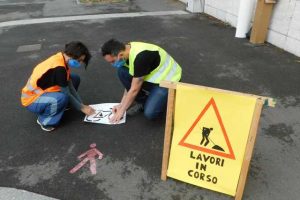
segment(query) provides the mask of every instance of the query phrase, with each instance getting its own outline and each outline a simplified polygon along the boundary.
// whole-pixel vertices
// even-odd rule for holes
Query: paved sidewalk
[[[12,188],[0,187],[0,200],[56,200],[56,199],[33,193],[24,190],[20,190]]]

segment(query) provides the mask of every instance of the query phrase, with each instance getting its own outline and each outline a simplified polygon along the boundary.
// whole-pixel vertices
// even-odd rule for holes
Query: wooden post
[[[214,91],[218,92],[222,92],[227,93],[241,95],[245,96],[254,97],[260,99],[264,101],[266,106],[273,107],[275,107],[276,102],[275,99],[268,97],[261,96],[250,94],[233,91],[226,90],[222,89],[214,88],[205,86],[197,85],[187,83],[177,82],[179,83],[168,81],[163,81],[160,83],[160,87],[163,87],[171,89],[176,89],[177,87],[177,85],[181,85],[196,88],[200,88]]]
[[[264,43],[267,35],[269,24],[273,8],[274,3],[276,3],[276,0],[258,0],[257,3],[254,21],[253,24],[251,33],[250,42],[254,44],[259,44]]]
[[[175,98],[175,89],[170,89],[169,87],[168,98],[167,111],[165,127],[165,131],[164,142],[163,153],[162,166],[161,179],[165,181],[167,177],[167,171],[169,159],[170,149],[172,133],[173,121],[174,108]]]
[[[246,147],[244,158],[242,165],[241,171],[237,188],[236,197],[235,195],[235,200],[241,200],[243,195],[245,185],[249,168],[250,163],[256,138],[259,121],[263,105],[263,101],[259,99],[258,98],[255,107],[251,125]]]

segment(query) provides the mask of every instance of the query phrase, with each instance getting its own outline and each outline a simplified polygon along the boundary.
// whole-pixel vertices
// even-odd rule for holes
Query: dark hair
[[[75,59],[79,59],[82,55],[85,55],[84,63],[86,64],[86,68],[91,58],[91,55],[88,49],[82,42],[78,41],[73,41],[65,45],[65,48],[64,53],[68,56]]]
[[[101,47],[102,53],[103,56],[108,55],[110,55],[117,56],[119,52],[125,50],[125,44],[114,39],[111,39],[109,40],[103,44],[102,49]]]

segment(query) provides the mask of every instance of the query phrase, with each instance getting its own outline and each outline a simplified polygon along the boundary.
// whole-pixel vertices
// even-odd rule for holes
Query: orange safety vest
[[[46,92],[56,92],[61,91],[60,86],[55,85],[48,88],[44,90],[37,86],[37,81],[49,70],[61,66],[65,67],[67,72],[67,79],[69,82],[70,76],[70,69],[66,67],[65,61],[63,55],[63,53],[59,52],[36,66],[33,71],[24,88],[22,89],[21,102],[23,106],[27,106],[34,102],[41,95]]]

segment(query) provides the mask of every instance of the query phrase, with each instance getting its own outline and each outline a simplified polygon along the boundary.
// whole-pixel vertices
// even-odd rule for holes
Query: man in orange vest
[[[80,83],[80,78],[78,75],[71,73],[71,68],[78,68],[82,66],[87,66],[91,57],[90,52],[84,44],[78,41],[74,41],[67,44],[66,43],[64,52],[60,52],[50,57],[36,66],[22,91],[21,100],[22,105],[26,107],[30,111],[38,115],[37,122],[41,127],[42,130],[47,131],[52,131],[57,127],[68,104],[70,103],[73,107],[87,115],[91,115],[95,112],[93,108],[82,103],[81,99],[77,92],[78,87]]]

